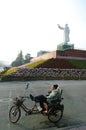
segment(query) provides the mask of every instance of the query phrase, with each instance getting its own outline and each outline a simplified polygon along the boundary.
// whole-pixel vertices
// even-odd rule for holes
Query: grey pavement
[[[58,129],[60,130],[86,130],[86,126],[78,126],[75,128],[61,128]],[[52,127],[52,128],[45,129],[47,128],[44,129],[40,129],[43,130],[57,130],[58,128]]]
[[[86,130],[86,126],[82,126],[80,127],[69,129],[70,130]]]
[[[61,86],[63,90],[63,94],[64,100],[63,99],[64,109],[65,107],[63,117],[59,123],[58,124],[54,124],[49,121],[47,117],[40,114],[36,115],[25,116],[25,114],[22,110],[22,115],[20,119],[17,124],[14,124],[10,123],[8,114],[9,112],[9,110],[12,105],[12,98],[16,97],[14,96],[24,95],[24,93],[25,87],[27,82],[1,82],[0,85],[0,130],[6,129],[7,130],[46,130],[58,130],[56,129],[63,130],[85,130],[86,128],[86,80],[81,80],[83,81],[77,80],[70,80],[66,81],[62,80],[55,80],[43,81],[39,80],[41,81],[30,81],[30,85],[28,91],[26,92],[26,96],[27,95],[31,93],[34,95],[42,94],[46,95],[51,85],[56,84],[56,83],[60,85],[58,86]],[[31,100],[27,100],[26,103],[29,108],[33,105],[33,101],[32,103]]]

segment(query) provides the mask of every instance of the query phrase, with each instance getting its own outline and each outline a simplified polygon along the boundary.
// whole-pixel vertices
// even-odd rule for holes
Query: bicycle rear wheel
[[[15,123],[19,121],[17,120],[19,120],[21,115],[21,111],[20,108],[15,105],[11,107],[9,111],[9,118],[10,122]]]
[[[48,113],[48,119],[52,122],[54,123],[58,123],[61,119],[63,115],[63,110],[53,110],[53,108],[50,108],[49,112]]]

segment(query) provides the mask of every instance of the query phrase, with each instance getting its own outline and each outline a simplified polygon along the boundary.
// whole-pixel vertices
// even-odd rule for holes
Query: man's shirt
[[[61,88],[58,87],[58,88],[52,91],[49,95],[48,97],[47,95],[47,100],[50,104],[52,100],[55,100],[60,98],[61,94]]]

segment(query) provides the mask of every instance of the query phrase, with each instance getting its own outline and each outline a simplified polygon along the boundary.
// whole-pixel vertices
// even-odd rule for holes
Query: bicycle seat
[[[56,103],[59,102],[57,103],[61,102],[61,99],[54,99],[56,100],[52,100],[51,103]]]

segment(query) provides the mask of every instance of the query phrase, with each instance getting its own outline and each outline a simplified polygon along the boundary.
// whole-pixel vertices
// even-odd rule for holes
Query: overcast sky
[[[20,51],[22,49],[24,56],[27,52],[31,54],[31,56],[36,57],[38,51],[42,50],[51,51],[56,50],[59,43],[63,42],[63,31],[59,30],[57,24],[60,24],[63,28],[66,23],[69,25],[70,31],[70,43],[74,43],[75,47],[75,49],[84,49],[86,50],[86,6],[86,0],[0,0],[0,60],[6,61],[10,63],[14,60]]]

